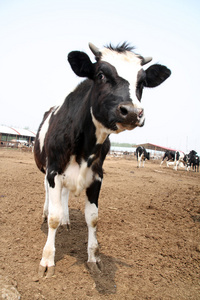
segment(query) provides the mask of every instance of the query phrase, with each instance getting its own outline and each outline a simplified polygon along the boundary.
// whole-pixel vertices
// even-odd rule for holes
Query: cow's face
[[[145,60],[144,58],[134,53],[125,45],[122,47],[114,49],[112,47],[104,48],[101,51],[91,44],[90,47],[96,57],[97,62],[92,64],[88,56],[82,52],[74,51],[69,54],[68,59],[72,68],[77,75],[85,78],[86,76],[94,81],[91,98],[91,110],[93,121],[102,125],[110,132],[119,132],[127,129],[130,130],[138,126],[143,126],[145,121],[144,110],[141,104],[141,100],[143,87],[154,87],[160,84],[170,76],[171,72],[165,66],[157,65],[153,65],[145,71],[142,67],[143,65],[151,60],[150,58]]]

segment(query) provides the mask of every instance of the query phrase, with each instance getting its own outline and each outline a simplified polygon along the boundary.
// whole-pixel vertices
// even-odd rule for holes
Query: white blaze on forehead
[[[120,53],[116,51],[105,48],[104,47],[101,51],[102,55],[101,60],[109,63],[115,67],[119,76],[123,78],[129,82],[130,86],[130,96],[135,107],[141,107],[141,105],[136,96],[136,92],[137,80],[138,73],[141,69],[141,58],[137,55],[132,52],[128,51],[122,52]]]

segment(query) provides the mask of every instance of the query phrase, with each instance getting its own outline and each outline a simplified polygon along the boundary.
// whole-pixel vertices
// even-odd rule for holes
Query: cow
[[[137,160],[138,164],[137,166],[139,169],[141,165],[141,161],[143,161],[143,168],[144,166],[145,160],[148,159],[149,161],[150,157],[150,153],[146,151],[146,149],[144,147],[140,146],[138,148],[137,146],[136,153]]]
[[[129,44],[124,43],[115,47],[111,44],[100,49],[89,42],[89,47],[95,56],[96,60],[93,64],[86,52],[73,51],[68,54],[68,62],[76,75],[86,78],[68,95],[60,106],[51,107],[45,114],[38,130],[35,141],[34,154],[36,165],[45,175],[45,183],[46,195],[43,214],[48,220],[48,235],[39,266],[39,277],[50,277],[54,274],[55,264],[54,260],[55,254],[55,241],[56,231],[59,225],[70,225],[68,203],[69,192],[78,197],[82,191],[86,190],[85,217],[88,228],[88,244],[87,248],[88,256],[88,267],[94,271],[100,272],[101,262],[96,232],[98,217],[98,200],[103,178],[103,164],[110,147],[109,134],[114,133],[119,133],[125,130],[130,130],[144,125],[145,119],[144,110],[141,104],[142,91],[144,87],[155,87],[161,84],[170,76],[171,72],[166,66],[155,64],[144,70],[143,66],[151,61],[151,57],[146,58],[134,53],[133,49]]]
[[[192,149],[188,155],[188,168],[189,170],[192,166],[193,171],[194,171],[197,172],[195,171],[199,172],[199,156],[198,156],[196,151],[193,150]]]
[[[168,162],[174,162],[176,153],[176,151],[168,150],[165,152],[160,165],[162,165],[166,159],[167,167],[168,165],[169,167]]]
[[[175,165],[174,170],[175,168],[176,172],[178,167],[183,167],[181,166],[185,167],[185,170],[187,170],[187,157],[184,152],[180,151],[178,151],[176,152],[175,161]]]
[[[165,160],[166,160],[167,167],[171,166],[169,165],[174,165],[174,167],[173,169],[177,171],[178,166],[181,166],[182,163],[186,168],[187,166],[187,158],[185,154],[183,152],[179,151],[167,150],[164,155],[163,157],[160,165],[162,165]]]

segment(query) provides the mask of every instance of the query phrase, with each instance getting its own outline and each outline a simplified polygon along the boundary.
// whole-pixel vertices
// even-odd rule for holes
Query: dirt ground
[[[55,277],[48,279],[34,280],[47,236],[47,223],[42,224],[42,213],[44,198],[43,174],[36,168],[33,157],[33,153],[0,148],[0,274],[10,278],[17,288],[23,300],[45,299],[49,300],[84,299],[180,299],[200,299],[200,173],[190,172],[180,169],[176,172],[172,168],[160,167],[158,161],[148,161],[144,168],[137,169],[136,161],[125,158],[107,158],[104,165],[105,174],[99,201],[99,207],[98,238],[104,269],[102,273],[98,275],[91,274],[86,266],[87,256],[87,229],[84,217],[84,193],[78,198],[72,197],[69,202],[71,225],[71,232],[64,227],[58,229],[56,237],[56,268]]]

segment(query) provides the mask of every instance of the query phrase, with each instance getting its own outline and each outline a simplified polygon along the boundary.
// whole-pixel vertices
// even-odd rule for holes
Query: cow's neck
[[[92,121],[95,127],[96,144],[103,144],[106,139],[113,131],[103,126],[103,124],[102,124],[95,118],[93,114],[92,108],[91,106],[90,112],[91,110]]]

